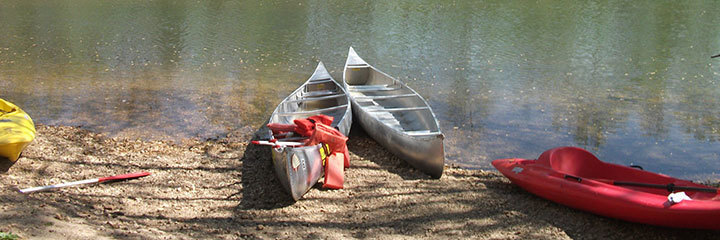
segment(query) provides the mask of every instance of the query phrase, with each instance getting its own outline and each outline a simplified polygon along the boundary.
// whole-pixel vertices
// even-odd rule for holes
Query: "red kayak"
[[[720,229],[720,195],[717,189],[664,175],[625,166],[603,162],[586,150],[573,147],[560,147],[543,152],[537,160],[517,159],[499,159],[492,162],[493,166],[514,183],[532,193],[552,201],[582,210],[609,217],[633,222],[670,227],[706,229]]]

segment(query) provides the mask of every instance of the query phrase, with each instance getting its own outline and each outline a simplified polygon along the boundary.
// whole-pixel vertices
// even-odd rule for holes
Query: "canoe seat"
[[[302,97],[315,97],[327,95],[337,94],[339,92],[332,90],[323,90],[319,91],[314,91],[306,92],[302,94]]]
[[[370,112],[371,115],[386,125],[392,128],[402,131],[403,129],[401,124],[394,115],[388,112]]]
[[[354,69],[367,68],[371,67],[367,64],[348,64],[347,67],[349,69]]]
[[[389,95],[369,96],[365,95],[361,96],[354,96],[354,99],[357,100],[372,100],[389,99],[398,98],[413,97],[417,96],[414,94],[400,94],[396,95]]]
[[[325,108],[311,110],[305,111],[285,112],[281,112],[275,114],[281,116],[287,116],[302,115],[313,114],[317,114],[334,110],[345,108],[349,105],[345,104],[342,105]]]
[[[656,184],[666,184],[676,181],[667,175],[649,174],[645,171],[629,167],[607,163],[600,160],[591,153],[583,149],[575,147],[558,147],[544,152],[537,158],[536,163],[548,166],[559,173],[572,175],[580,178],[601,179],[607,179],[617,181],[621,181],[640,182]],[[640,191],[656,191],[641,188]]]
[[[560,147],[549,150],[541,154],[537,161],[538,164],[546,165],[559,172],[585,178],[603,178],[598,174],[600,169],[604,169],[606,165],[591,153],[583,149],[574,147]]]
[[[335,94],[318,97],[308,97],[294,100],[290,100],[284,102],[286,103],[294,103],[303,102],[314,101],[330,99],[342,97],[345,97],[346,95],[342,93],[338,94]]]
[[[319,84],[331,82],[335,82],[331,79],[329,78],[325,78],[323,79],[319,79],[311,80],[306,84]]]

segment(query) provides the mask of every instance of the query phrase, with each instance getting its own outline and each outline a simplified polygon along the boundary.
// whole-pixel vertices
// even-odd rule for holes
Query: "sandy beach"
[[[326,190],[317,185],[298,202],[293,202],[275,179],[267,148],[248,144],[258,129],[246,128],[233,131],[226,137],[215,140],[187,140],[182,142],[150,141],[112,138],[75,127],[37,125],[38,137],[8,171],[0,174],[0,231],[16,234],[22,239],[191,239],[198,238],[221,239],[255,238],[268,239],[285,238],[324,239],[361,238],[400,239],[474,238],[485,239],[716,239],[720,232],[663,228],[619,221],[571,209],[537,197],[513,185],[496,171],[470,170],[447,166],[442,178],[435,180],[413,169],[378,145],[355,126],[348,143],[352,166],[345,171],[345,190]],[[151,176],[129,181],[64,188],[53,191],[23,194],[16,191],[21,188],[127,173],[147,170]]]

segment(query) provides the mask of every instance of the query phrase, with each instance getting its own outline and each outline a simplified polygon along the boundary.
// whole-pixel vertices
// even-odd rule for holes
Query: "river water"
[[[720,168],[720,59],[709,58],[720,52],[720,4],[711,1],[306,1],[4,1],[0,7],[0,96],[21,106],[40,124],[79,126],[113,136],[150,139],[218,138],[240,127],[259,128],[282,99],[309,77],[318,61],[323,61],[335,79],[340,79],[348,48],[352,45],[366,61],[400,79],[426,97],[434,109],[446,137],[446,162],[473,168],[489,169],[492,159],[511,157],[535,158],[545,149],[566,145],[583,147],[607,162],[642,165],[648,170],[696,180],[719,178]]]

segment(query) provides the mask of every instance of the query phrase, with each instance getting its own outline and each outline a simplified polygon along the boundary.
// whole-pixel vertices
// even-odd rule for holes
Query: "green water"
[[[79,126],[114,136],[153,139],[215,138],[240,128],[258,129],[281,100],[309,77],[318,61],[323,61],[336,79],[340,79],[348,47],[353,46],[366,61],[407,83],[430,101],[446,136],[446,161],[467,167],[488,168],[492,159],[510,157],[536,158],[543,150],[562,145],[581,146],[610,162],[641,165],[653,171],[691,179],[719,178],[720,162],[720,59],[709,59],[720,52],[720,4],[712,1],[290,1],[120,1],[4,1],[0,7],[0,96],[22,106],[38,123]]]

